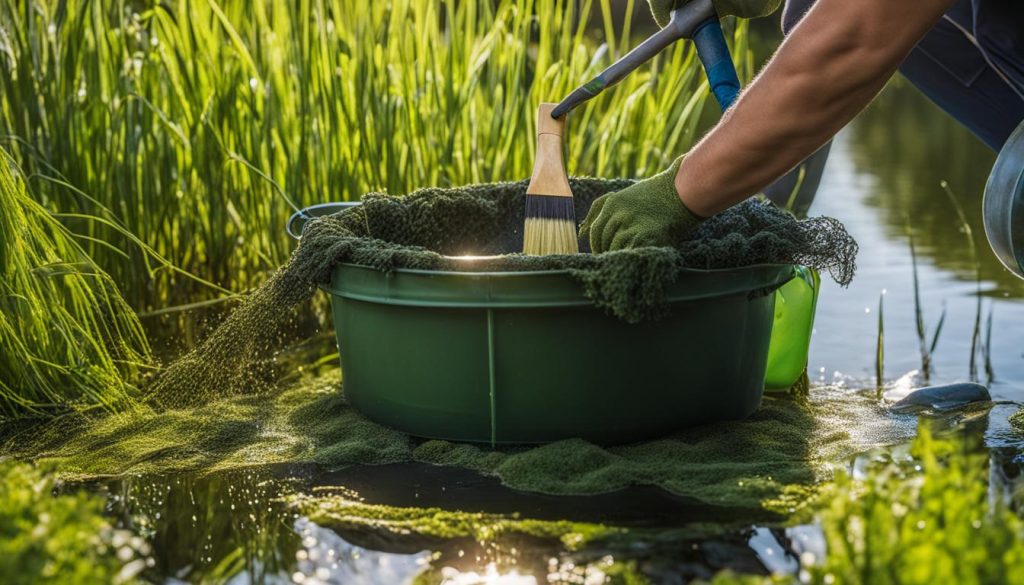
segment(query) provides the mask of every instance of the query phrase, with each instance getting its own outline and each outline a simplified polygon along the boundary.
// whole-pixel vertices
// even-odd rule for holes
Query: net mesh
[[[340,263],[351,263],[386,271],[401,269],[484,271],[566,270],[580,283],[590,301],[629,324],[658,318],[667,312],[666,291],[685,268],[728,268],[766,263],[802,264],[829,273],[839,284],[847,285],[854,273],[857,244],[838,221],[827,217],[799,220],[767,201],[750,200],[704,222],[692,236],[674,247],[630,249],[601,254],[530,256],[521,254],[526,181],[451,188],[427,188],[402,197],[374,193],[366,196],[361,206],[311,221],[305,228],[301,242],[287,264],[259,289],[195,350],[172,365],[154,384],[152,397],[159,405],[174,407],[194,405],[218,396],[254,392],[274,378],[275,366],[272,356],[280,347],[282,324],[288,321],[295,306],[311,298],[319,284],[329,282],[333,268]],[[591,203],[599,196],[631,185],[631,180],[571,179],[577,217],[585,217]],[[462,255],[491,256],[469,263],[453,257]]]

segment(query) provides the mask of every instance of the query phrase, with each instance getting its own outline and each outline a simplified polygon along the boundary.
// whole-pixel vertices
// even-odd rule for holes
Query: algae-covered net
[[[524,490],[569,494],[598,493],[638,484],[657,485],[669,491],[725,505],[751,505],[779,495],[786,484],[809,484],[822,477],[821,461],[873,444],[843,432],[831,417],[850,408],[838,409],[832,402],[802,406],[790,400],[768,400],[750,420],[680,431],[655,442],[606,449],[580,441],[564,441],[540,447],[492,450],[440,441],[421,441],[366,420],[345,401],[337,374],[279,383],[275,357],[296,306],[310,299],[319,284],[327,282],[338,262],[354,263],[385,271],[403,268],[487,271],[566,270],[576,278],[589,298],[613,317],[633,322],[657,318],[666,311],[665,290],[689,268],[723,268],[765,263],[800,263],[828,272],[843,285],[853,276],[856,244],[837,221],[826,218],[799,221],[768,203],[751,200],[707,221],[692,237],[672,247],[627,250],[609,253],[533,257],[520,255],[526,182],[425,190],[402,197],[370,194],[359,207],[310,222],[289,262],[239,307],[201,345],[166,369],[150,390],[156,408],[108,418],[86,426],[70,440],[58,440],[44,447],[70,476],[89,477],[108,474],[220,469],[271,463],[320,463],[331,467],[411,461],[463,467],[499,477],[507,484]],[[578,218],[596,197],[631,184],[624,180],[573,179]],[[465,254],[497,256],[468,264],[452,257]]]
[[[162,406],[191,406],[219,396],[257,391],[273,378],[273,354],[279,349],[281,329],[295,306],[311,298],[319,284],[329,282],[333,268],[340,263],[352,263],[386,271],[402,269],[489,271],[567,270],[581,285],[589,299],[615,317],[633,323],[662,316],[667,309],[664,292],[687,268],[712,269],[771,263],[801,264],[826,272],[845,286],[853,276],[857,244],[838,221],[827,217],[798,220],[766,201],[750,200],[706,221],[696,232],[673,247],[631,249],[595,255],[528,256],[521,253],[526,182],[488,184],[448,189],[426,188],[403,197],[370,193],[359,207],[310,222],[289,262],[258,290],[195,350],[173,364],[153,386],[153,399]],[[578,217],[584,217],[593,199],[630,185],[630,180],[572,179]],[[458,260],[459,255],[489,256],[471,263]]]

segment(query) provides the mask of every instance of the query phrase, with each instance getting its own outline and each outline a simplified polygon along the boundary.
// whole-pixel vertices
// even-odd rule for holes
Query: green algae
[[[797,487],[813,485],[831,475],[830,463],[871,447],[896,443],[913,435],[913,431],[883,411],[870,397],[841,389],[815,388],[807,401],[766,397],[760,410],[747,420],[682,430],[655,441],[606,448],[579,440],[567,440],[540,446],[492,449],[482,446],[413,438],[365,419],[344,400],[338,370],[328,375],[304,378],[279,391],[252,396],[235,396],[200,407],[165,411],[145,410],[87,424],[69,438],[63,426],[60,433],[47,434],[43,445],[33,446],[43,459],[56,461],[67,478],[84,479],[113,475],[197,471],[202,473],[280,463],[317,463],[329,468],[411,462],[466,468],[500,479],[507,486],[524,491],[566,495],[585,495],[605,493],[637,485],[657,486],[669,492],[710,504],[759,509]]]
[[[304,228],[301,243],[286,267],[291,279],[313,283],[329,283],[333,267],[340,263],[351,263],[384,271],[411,269],[442,271],[499,272],[566,270],[583,286],[586,296],[597,306],[631,324],[659,317],[666,312],[665,290],[685,268],[720,269],[763,264],[802,264],[827,272],[843,286],[851,282],[858,246],[839,221],[826,217],[799,220],[770,202],[750,199],[705,221],[690,237],[663,248],[647,247],[621,250],[613,253],[536,256],[522,254],[526,181],[447,188],[427,188],[399,197],[376,193],[366,195],[361,206],[310,221]],[[625,188],[633,181],[575,177],[570,180],[577,217],[584,217],[592,202],[601,195]],[[470,254],[483,257],[469,265],[452,257]],[[586,240],[580,242],[582,250],[589,250]]]
[[[523,536],[539,539],[560,541],[569,551],[624,533],[623,529],[592,523],[573,522],[565,520],[549,521],[534,519],[524,519],[519,516],[444,510],[436,508],[399,507],[367,504],[341,496],[294,496],[288,499],[289,505],[318,525],[335,528],[380,531],[446,540],[468,538],[478,542],[490,542],[506,537]]]
[[[42,442],[22,447],[26,452],[39,451],[44,459],[56,461],[66,478],[84,480],[106,476],[193,471],[212,472],[279,463],[320,463],[331,465],[381,464],[408,461],[412,440],[405,435],[368,421],[348,405],[339,391],[340,376],[336,369],[333,374],[305,379],[278,392],[235,396],[200,407],[168,410],[142,409],[128,414],[113,416],[85,426],[70,440],[62,436],[66,426],[43,434]]]

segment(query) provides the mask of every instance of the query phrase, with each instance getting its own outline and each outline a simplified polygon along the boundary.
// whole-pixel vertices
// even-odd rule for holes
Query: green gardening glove
[[[776,11],[781,4],[781,0],[713,0],[713,4],[720,17],[733,16],[747,19],[767,16]],[[685,4],[689,0],[648,0],[655,21],[662,27],[668,24],[671,11]]]
[[[636,183],[620,191],[604,195],[594,201],[581,227],[580,236],[589,238],[592,253],[647,246],[672,246],[687,237],[703,220],[686,208],[675,189],[674,180],[682,160],[681,156],[670,168],[652,177]]]

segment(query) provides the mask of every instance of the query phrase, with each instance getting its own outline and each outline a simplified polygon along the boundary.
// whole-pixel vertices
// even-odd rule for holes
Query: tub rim
[[[379,304],[431,308],[546,308],[595,306],[593,301],[585,295],[583,285],[576,280],[569,269],[525,271],[495,271],[481,272],[400,268],[385,271],[372,267],[346,262],[333,267],[330,283],[318,285],[320,289],[335,297]],[[680,277],[667,287],[665,300],[669,303],[719,298],[741,294],[772,293],[797,275],[797,265],[764,263],[740,267],[711,269],[680,268]]]

